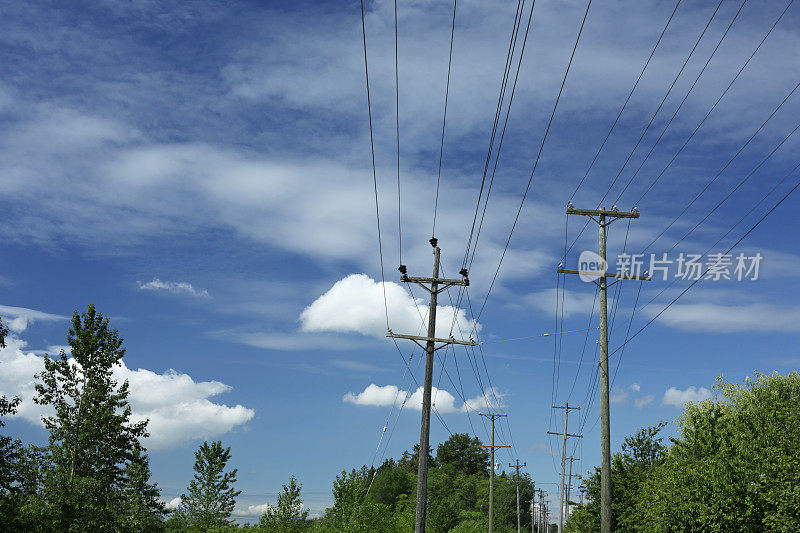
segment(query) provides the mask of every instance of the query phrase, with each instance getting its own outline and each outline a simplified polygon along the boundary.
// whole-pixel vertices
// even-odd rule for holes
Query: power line
[[[676,153],[634,204],[639,204],[663,175],[705,122],[739,77],[777,25],[795,0],[790,0],[779,16],[761,40],[745,62],[717,99],[703,118]]]
[[[528,193],[545,144],[570,70],[591,5],[592,0],[589,0],[579,30],[565,73],[560,86],[559,91],[544,134],[528,181],[506,242],[497,267],[484,300],[478,313],[477,318],[481,317],[487,301],[495,283],[514,231],[517,224]]]
[[[665,95],[629,154],[617,174],[613,179],[606,192],[598,203],[598,207],[603,202],[626,167],[663,106],[667,99],[700,43],[711,24],[722,4],[724,0],[720,0],[718,4],[683,64],[671,84]]]
[[[645,248],[643,251],[648,250],[660,237],[664,235],[669,228],[694,204],[744,150],[796,91],[800,86],[800,82],[798,82],[780,103],[761,124],[758,128],[737,151],[689,203],[683,209]]]
[[[513,63],[513,57],[516,45],[521,19],[521,15],[524,9],[524,0],[518,0],[517,9],[510,39],[504,71],[497,103],[496,110],[480,187],[471,229],[469,235],[462,266],[466,267],[476,223],[492,153],[498,124],[501,113],[511,67]],[[532,15],[535,0],[531,7],[525,36],[515,78],[514,88],[518,77]],[[512,87],[512,93],[505,118],[507,123],[514,92]],[[499,156],[501,144],[497,151]]]
[[[432,237],[435,237],[436,218],[438,207],[439,190],[442,165],[444,142],[447,108],[449,93],[450,78],[452,58],[457,2],[457,0],[454,0],[452,23],[450,40],[450,44],[447,75],[445,99],[443,117],[441,139],[440,155],[438,167],[434,209],[432,231]]]
[[[681,297],[706,276],[709,270],[717,265],[721,259],[721,257],[716,262],[705,269],[702,274],[643,326],[633,335],[626,340],[623,344],[611,353],[612,355],[624,347],[658,318]],[[800,181],[799,181],[766,213],[740,238],[721,255],[726,255],[729,253],[751,233],[800,186]]]
[[[395,78],[396,100],[396,148],[398,204],[398,226],[399,248],[399,263],[402,264],[402,234],[401,211],[400,162],[400,137],[399,114],[399,86],[398,27],[397,0],[394,0],[394,26],[395,48]]]
[[[636,171],[632,174],[628,181],[618,195],[614,203],[618,203],[625,192],[639,173],[652,154],[680,111],[702,76],[731,29],[745,5],[747,0],[743,0],[739,8],[717,43],[715,47],[677,107],[646,155],[645,155]]]
[[[678,0],[675,6],[657,40],[636,80],[625,101],[619,111],[615,119],[592,160],[584,175],[570,197],[571,201],[575,196],[586,179],[616,126],[622,114],[626,108],[634,92],[642,78],[672,20],[682,0]]]

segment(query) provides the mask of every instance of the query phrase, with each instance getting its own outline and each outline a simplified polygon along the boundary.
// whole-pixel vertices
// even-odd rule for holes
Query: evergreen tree
[[[223,448],[221,441],[215,441],[210,444],[205,441],[195,453],[194,476],[187,489],[188,494],[181,495],[181,503],[176,513],[176,521],[182,522],[190,529],[206,530],[210,528],[227,525],[231,523],[230,517],[234,508],[236,498],[241,492],[234,489],[233,485],[236,481],[237,469],[225,471],[227,464],[231,457],[230,447]]]
[[[67,338],[73,358],[68,358],[63,349],[56,359],[45,354],[44,362],[45,370],[36,376],[37,403],[51,406],[56,414],[43,418],[44,425],[50,432],[47,465],[45,469],[42,499],[46,514],[51,518],[53,528],[60,531],[96,531],[117,529],[115,524],[125,507],[124,487],[126,482],[126,464],[135,459],[135,451],[140,446],[138,439],[145,437],[147,421],[131,423],[131,409],[128,402],[129,390],[128,381],[120,384],[111,376],[125,353],[119,333],[108,325],[110,321],[89,304],[85,313],[74,312]]]
[[[150,482],[151,473],[149,463],[149,458],[143,447],[137,446],[131,459],[125,467],[125,483],[123,487],[124,503],[124,509],[121,521],[125,531],[138,532],[148,532],[160,530],[164,523],[165,505],[160,498],[160,491],[155,483]]]

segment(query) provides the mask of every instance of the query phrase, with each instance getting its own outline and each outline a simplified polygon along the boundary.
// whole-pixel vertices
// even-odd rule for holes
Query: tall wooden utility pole
[[[520,464],[518,459],[516,459],[516,464],[509,463],[509,467],[512,467],[516,469],[516,492],[517,514],[517,532],[521,533],[520,503],[519,480],[519,471],[520,467],[528,466],[524,463]]]
[[[494,508],[493,501],[494,476],[495,464],[495,448],[511,448],[507,445],[495,445],[495,418],[506,417],[506,414],[491,413],[485,414],[480,412],[479,415],[491,418],[491,445],[489,447],[491,451],[490,482],[489,522],[489,533],[493,533]]]
[[[600,270],[567,270],[559,267],[558,272],[598,278],[600,301],[601,397],[601,450],[602,454],[601,467],[601,533],[611,533],[612,520],[611,509],[611,489],[610,416],[607,307],[607,278],[628,279],[650,280],[650,276],[640,276],[630,275],[625,272],[619,273],[607,273],[606,244],[606,229],[613,221],[623,218],[639,218],[640,214],[635,207],[629,212],[618,211],[615,206],[610,210],[602,209],[575,209],[570,202],[567,208],[567,214],[587,216],[599,224],[599,257],[601,261]]]
[[[565,466],[566,458],[567,438],[572,437],[581,438],[583,435],[574,435],[568,433],[568,415],[570,410],[577,410],[581,407],[570,407],[568,403],[563,406],[551,406],[555,409],[564,409],[564,429],[563,433],[547,432],[549,434],[563,436],[561,474],[559,490],[559,533],[563,533],[564,517],[564,501],[565,479]]]
[[[457,340],[452,337],[445,339],[435,337],[437,297],[440,292],[457,285],[468,286],[469,282],[466,268],[459,271],[462,276],[461,280],[439,278],[440,250],[437,238],[431,238],[429,242],[433,248],[434,262],[432,278],[408,277],[405,264],[399,267],[402,282],[418,284],[431,294],[428,317],[428,328],[426,337],[410,335],[394,334],[390,329],[386,336],[411,340],[426,351],[426,359],[421,422],[420,445],[418,459],[418,475],[415,528],[415,533],[424,533],[427,507],[427,483],[431,401],[434,352],[446,345],[450,344],[477,345],[471,339],[467,341]],[[439,347],[435,347],[435,343],[442,343]],[[424,341],[425,345],[420,344]]]

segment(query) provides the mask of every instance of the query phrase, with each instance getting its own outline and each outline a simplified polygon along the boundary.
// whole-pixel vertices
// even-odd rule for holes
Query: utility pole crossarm
[[[433,293],[434,291],[438,294],[453,286],[469,286],[469,279],[466,277],[461,280],[440,278],[418,277],[413,277],[405,275],[401,275],[401,282],[415,283],[423,288],[427,291]],[[426,284],[434,284],[440,285],[436,288],[430,287]]]
[[[574,274],[578,275],[602,277],[611,277],[621,279],[632,279],[646,281],[650,281],[652,280],[651,276],[636,276],[628,274],[626,272],[620,273],[597,271],[573,270],[560,268],[556,270],[559,273]]]
[[[408,339],[414,341],[419,341],[449,344],[458,344],[471,346],[475,346],[478,344],[473,340],[465,341],[456,339],[452,337],[446,339],[442,338],[419,336],[393,333],[392,330],[388,331],[386,336],[392,338]]]
[[[568,215],[572,214],[576,215],[593,216],[608,216],[614,218],[639,218],[640,214],[636,209],[629,212],[619,211],[615,209],[609,210],[603,208],[599,209],[579,209],[572,207],[568,207],[566,212]]]
[[[562,436],[578,438],[583,438],[583,435],[579,435],[573,434],[547,431],[547,434]]]

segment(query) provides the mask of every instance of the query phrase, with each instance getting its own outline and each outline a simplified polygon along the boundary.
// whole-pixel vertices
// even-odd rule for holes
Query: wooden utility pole
[[[517,514],[517,529],[518,533],[521,533],[520,501],[519,480],[519,471],[520,467],[528,466],[524,463],[520,464],[518,459],[516,459],[516,464],[509,463],[509,467],[512,467],[516,469],[516,492]]]
[[[512,446],[504,445],[495,445],[495,418],[506,417],[506,414],[490,413],[479,413],[480,416],[490,417],[491,421],[491,445],[489,447],[491,451],[490,482],[489,522],[489,533],[493,533],[494,508],[493,501],[493,497],[495,461],[495,448],[509,448]]]
[[[567,484],[566,496],[565,500],[566,506],[565,515],[566,513],[566,520],[570,519],[569,518],[570,499],[571,489],[571,481],[574,476],[580,478],[580,476],[576,474],[572,474],[572,463],[579,458],[569,457],[569,472]]]
[[[434,352],[440,348],[449,344],[477,345],[472,339],[468,341],[457,340],[452,337],[445,339],[435,337],[437,297],[440,292],[457,285],[468,286],[469,282],[466,268],[459,271],[462,276],[461,280],[439,278],[440,251],[437,238],[431,238],[429,242],[433,248],[434,262],[432,278],[408,277],[405,264],[399,267],[402,282],[418,284],[430,293],[427,336],[425,337],[411,335],[395,334],[389,329],[387,337],[410,339],[426,351],[426,359],[421,422],[420,445],[418,459],[418,475],[416,509],[415,533],[424,533],[427,507],[427,489],[428,457],[430,430],[430,419]],[[442,343],[438,348],[435,343]],[[424,341],[425,345],[420,343]]]
[[[537,527],[538,533],[542,531],[543,520],[544,514],[544,491],[541,489],[538,490],[539,496],[539,502],[537,520]]]
[[[638,276],[625,273],[611,273],[607,271],[606,246],[606,229],[613,221],[623,218],[639,218],[640,214],[635,207],[629,212],[618,211],[615,206],[610,210],[602,209],[575,209],[570,202],[567,208],[567,214],[587,216],[599,224],[599,257],[601,264],[599,270],[580,270],[567,270],[559,267],[558,272],[598,278],[600,301],[601,399],[601,533],[611,533],[612,518],[611,503],[612,497],[611,488],[610,414],[607,307],[607,278],[627,279],[650,280],[650,276]]]
[[[565,479],[566,447],[567,449],[567,438],[572,437],[581,438],[583,435],[573,435],[568,433],[568,415],[570,410],[579,410],[581,407],[570,407],[567,401],[564,406],[551,406],[555,409],[564,409],[564,429],[563,433],[556,433],[548,431],[548,434],[563,436],[562,452],[561,473],[559,492],[559,533],[563,533],[564,515],[564,501]]]

